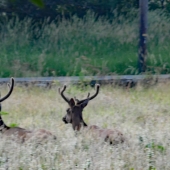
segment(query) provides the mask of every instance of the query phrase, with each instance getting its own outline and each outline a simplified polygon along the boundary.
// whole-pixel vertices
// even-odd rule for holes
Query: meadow
[[[132,10],[128,17],[120,16],[115,12],[115,18],[111,21],[104,17],[96,19],[95,13],[89,12],[81,19],[74,15],[70,20],[55,18],[57,19],[49,23],[49,18],[38,23],[29,18],[22,20],[15,16],[8,18],[5,14],[1,15],[0,28],[0,39],[2,40],[0,43],[0,64],[1,62],[0,73],[0,77],[8,77],[12,76],[16,77],[57,76],[75,76],[98,75],[129,74],[137,74],[138,72],[137,64],[138,54],[139,26],[139,18],[136,11]],[[170,25],[169,18],[159,11],[151,11],[148,15],[148,44],[147,73],[160,74],[170,73],[170,65],[169,48],[170,44],[169,31]]]
[[[153,86],[152,88],[145,88],[140,85],[132,89],[125,89],[109,85],[101,87],[99,94],[94,100],[90,101],[83,113],[85,122],[90,125],[97,125],[104,128],[117,129],[121,131],[126,136],[127,142],[118,145],[112,146],[98,139],[94,139],[91,135],[83,131],[75,135],[71,125],[62,123],[62,118],[65,114],[67,105],[58,93],[58,87],[63,85],[57,84],[55,88],[49,89],[34,87],[22,87],[16,86],[12,95],[7,100],[2,103],[3,118],[6,124],[12,126],[18,126],[29,129],[36,129],[43,128],[49,130],[57,136],[57,141],[51,141],[37,146],[33,143],[29,143],[20,145],[13,141],[7,141],[1,138],[0,143],[0,170],[7,170],[72,170],[148,170],[169,170],[170,166],[169,158],[170,156],[170,115],[170,93],[169,82]],[[69,84],[66,91],[66,95],[71,97],[75,96],[80,99],[86,97],[89,91],[92,95],[95,91],[90,87],[80,88]],[[1,87],[1,96],[5,95],[8,90],[7,85]]]

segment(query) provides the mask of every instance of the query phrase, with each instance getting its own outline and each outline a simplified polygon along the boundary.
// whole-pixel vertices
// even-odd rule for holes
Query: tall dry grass
[[[169,143],[170,145],[170,136],[169,132],[170,128],[170,99],[169,94],[170,92],[169,83],[145,89],[139,85],[136,89],[129,89],[129,90],[107,86],[102,86],[98,96],[88,104],[83,113],[84,118],[86,123],[90,125],[94,124],[104,128],[119,129],[126,137],[128,142],[115,146],[109,146],[108,144],[94,138],[83,131],[76,135],[69,124],[65,125],[62,121],[67,105],[60,96],[57,91],[57,87],[50,90],[37,88],[27,88],[15,87],[14,91],[9,99],[2,103],[2,110],[10,114],[2,116],[7,125],[14,124],[29,129],[33,129],[44,128],[49,130],[57,136],[57,142],[50,141],[43,145],[27,144],[20,145],[12,141],[5,141],[1,135],[0,146],[0,169],[17,170],[53,170],[66,170],[70,169],[85,170],[141,170],[161,170],[159,169],[169,170],[170,166],[169,160],[170,154]],[[89,87],[83,90],[70,85],[66,92],[68,96],[80,98],[86,97],[87,92],[93,93],[95,91]],[[1,87],[1,91],[2,97],[6,92],[8,87]]]

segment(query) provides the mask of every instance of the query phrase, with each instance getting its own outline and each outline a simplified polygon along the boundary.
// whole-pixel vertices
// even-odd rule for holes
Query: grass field
[[[100,18],[96,22],[94,14],[89,12],[82,20],[75,16],[73,16],[71,21],[65,20],[60,21],[57,23],[54,21],[49,24],[47,19],[46,21],[42,21],[42,27],[40,30],[40,25],[35,23],[33,24],[31,19],[26,19],[21,21],[16,17],[9,20],[6,16],[1,16],[0,29],[1,32],[0,37],[0,62],[1,63],[0,72],[0,77],[7,77],[12,76],[17,77],[40,76],[75,76],[117,74],[137,74],[138,43],[139,31],[139,21],[138,17],[130,17],[125,19],[123,16],[119,16],[111,22],[104,18]],[[170,24],[169,19],[158,11],[150,12],[148,18],[148,58],[147,60],[148,72],[155,73],[170,73],[170,64],[169,49],[170,43],[169,32]]]
[[[110,146],[106,143],[95,139],[84,131],[76,135],[73,131],[71,125],[65,125],[62,121],[67,105],[60,96],[57,91],[57,87],[50,90],[46,89],[35,88],[15,87],[14,91],[8,100],[2,103],[2,111],[10,114],[2,116],[7,125],[16,125],[29,129],[35,129],[42,128],[47,129],[54,133],[57,137],[57,142],[50,142],[37,146],[33,144],[26,144],[20,145],[11,141],[6,141],[1,138],[0,143],[0,169],[17,170],[71,170],[147,170],[169,170],[170,166],[169,158],[170,156],[170,122],[170,92],[169,83],[165,83],[147,89],[137,85],[136,89],[124,89],[107,86],[102,86],[99,95],[93,100],[89,104],[85,109],[83,115],[86,123],[90,125],[94,124],[104,128],[119,129],[126,137],[128,142],[115,146]],[[67,95],[71,97],[84,98],[88,92],[94,94],[94,89],[88,87],[83,90],[70,85],[67,90]],[[8,89],[6,86],[1,87],[1,96],[5,95]]]

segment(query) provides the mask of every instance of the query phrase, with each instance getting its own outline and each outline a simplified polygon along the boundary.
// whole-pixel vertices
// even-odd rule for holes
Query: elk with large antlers
[[[88,130],[92,131],[92,133],[98,136],[103,138],[103,139],[111,144],[115,144],[122,143],[126,140],[125,139],[123,135],[120,131],[117,130],[103,129],[95,125],[87,126],[83,119],[83,113],[82,115],[83,110],[87,105],[89,101],[93,99],[98,95],[100,86],[99,84],[96,84],[96,93],[92,96],[90,98],[90,93],[88,93],[87,99],[79,100],[75,98],[74,99],[72,98],[70,99],[64,95],[64,91],[66,90],[66,86],[65,85],[61,91],[59,87],[59,93],[65,101],[69,104],[69,108],[65,111],[67,112],[65,116],[63,118],[64,123],[71,123],[74,130],[75,130],[79,131],[82,127],[86,127]]]
[[[48,131],[43,129],[36,130],[30,131],[32,130],[27,130],[23,128],[17,127],[10,127],[5,124],[0,114],[0,132],[2,135],[3,136],[13,137],[23,143],[24,142],[33,139],[38,140],[36,141],[40,142],[47,139],[56,139],[56,136],[52,134],[52,133]],[[8,98],[11,94],[14,88],[14,80],[15,79],[11,78],[11,85],[9,85],[9,92],[2,98],[0,98],[0,111],[1,113],[1,102],[2,102]]]

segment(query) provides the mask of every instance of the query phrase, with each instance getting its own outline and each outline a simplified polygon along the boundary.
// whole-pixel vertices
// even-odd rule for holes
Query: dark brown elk
[[[42,142],[43,140],[50,139],[56,139],[56,136],[52,134],[52,133],[48,131],[43,129],[35,130],[27,130],[23,128],[17,127],[10,127],[5,124],[2,118],[1,113],[0,116],[0,132],[3,137],[14,137],[18,141],[22,143],[29,140],[33,139],[39,141],[37,142]],[[5,101],[11,94],[14,88],[14,80],[15,79],[11,78],[11,84],[7,86],[9,86],[9,92],[2,98],[0,98],[0,113],[2,108],[1,106],[1,102]]]
[[[87,128],[87,130],[91,131],[93,135],[101,137],[106,141],[110,143],[111,144],[115,144],[122,143],[126,140],[125,139],[122,133],[119,131],[115,129],[116,130],[107,129],[103,129],[95,125],[88,126],[85,122],[83,118],[83,113],[82,115],[83,110],[88,104],[89,101],[93,99],[97,96],[99,92],[100,86],[99,84],[96,84],[96,93],[92,96],[90,98],[90,93],[88,93],[87,99],[79,100],[75,98],[74,99],[72,98],[70,99],[64,95],[64,91],[66,90],[66,86],[65,85],[61,91],[59,87],[59,93],[66,102],[68,103],[69,107],[66,111],[67,112],[65,116],[63,118],[64,123],[71,123],[73,128],[73,129],[78,131],[82,128]]]

